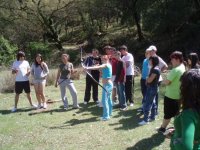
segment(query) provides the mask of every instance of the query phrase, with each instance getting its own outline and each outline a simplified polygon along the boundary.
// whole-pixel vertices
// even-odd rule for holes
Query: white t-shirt
[[[14,70],[17,70],[15,81],[28,81],[29,80],[27,75],[25,75],[29,72],[27,71],[30,70],[30,66],[28,62],[29,61],[24,60],[22,61],[15,61],[12,66],[13,71]]]
[[[127,53],[127,55],[123,56],[122,59],[127,65],[128,62],[129,65],[126,69],[126,75],[134,75],[134,59],[132,54],[131,53]]]

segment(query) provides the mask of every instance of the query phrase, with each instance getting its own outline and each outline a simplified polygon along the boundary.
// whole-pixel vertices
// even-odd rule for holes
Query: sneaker
[[[137,109],[137,112],[143,112],[143,108],[141,107]]]
[[[163,134],[165,133],[166,129],[167,128],[160,127],[155,129],[158,131],[156,132],[159,132]]]
[[[105,118],[101,117],[101,121],[107,121],[111,118]]]
[[[76,107],[72,107],[72,109],[79,109],[81,107],[79,106],[74,106]]]
[[[156,120],[155,118],[151,118],[150,117],[149,122],[152,122]]]
[[[96,105],[99,107],[103,107],[102,103],[100,101],[99,104]]]
[[[31,108],[36,109],[34,108],[38,108],[38,105],[34,104],[33,105],[32,103]]]
[[[17,110],[16,106],[15,108],[14,106],[11,110],[11,112],[16,112]]]
[[[37,109],[40,109],[44,107],[40,104],[38,104]]]
[[[45,101],[43,104],[43,108],[46,109],[47,107],[47,103]]]
[[[130,106],[133,107],[135,105],[132,103],[130,103]]]
[[[150,123],[148,122],[147,122],[143,120],[144,121],[139,122],[138,125],[145,125]]]
[[[120,108],[120,110],[125,111],[129,108],[125,107],[124,108]]]
[[[68,110],[68,107],[64,107],[63,110]]]
[[[97,101],[94,102],[97,104],[99,104],[101,102],[97,100]]]
[[[85,101],[84,102],[83,104],[86,105],[89,103]]]

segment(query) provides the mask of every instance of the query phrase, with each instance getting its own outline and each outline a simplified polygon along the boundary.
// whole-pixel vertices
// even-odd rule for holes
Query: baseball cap
[[[150,47],[145,50],[147,51],[157,51],[157,50],[156,46],[152,45],[150,46],[148,46]]]
[[[127,46],[126,45],[122,45],[122,47],[121,45],[119,49],[123,49],[127,50]]]
[[[108,45],[104,47],[103,50],[107,49],[111,49],[112,47]]]

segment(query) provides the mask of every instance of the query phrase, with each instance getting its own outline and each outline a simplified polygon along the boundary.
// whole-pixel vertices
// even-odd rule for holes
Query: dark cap
[[[25,57],[25,53],[23,51],[19,51],[17,54],[18,56],[22,56]]]
[[[111,47],[111,50],[116,51],[116,48],[115,47]]]
[[[127,46],[126,45],[122,45],[122,47],[121,45],[119,49],[123,49],[127,50]]]
[[[107,49],[111,49],[112,47],[108,45],[109,46],[105,46],[103,49],[103,50]]]

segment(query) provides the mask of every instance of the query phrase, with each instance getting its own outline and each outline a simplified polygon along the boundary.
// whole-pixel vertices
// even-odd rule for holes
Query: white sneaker
[[[132,103],[130,103],[130,107],[133,107],[135,105]]]
[[[34,104],[31,105],[31,106],[33,109],[38,108],[38,105]]]
[[[85,101],[84,100],[84,105],[87,105],[89,103]]]
[[[150,123],[148,122],[147,122],[143,120],[144,121],[139,122],[138,125],[145,125]]]
[[[37,109],[40,109],[44,107],[40,104],[38,104]],[[32,107],[33,107],[33,106],[32,105]]]
[[[14,106],[11,110],[11,112],[16,112],[17,110],[16,106],[15,108]]]
[[[103,107],[102,102],[99,102],[100,103],[96,105],[99,107]]]
[[[46,109],[47,107],[47,103],[45,101],[43,104],[43,108]]]

